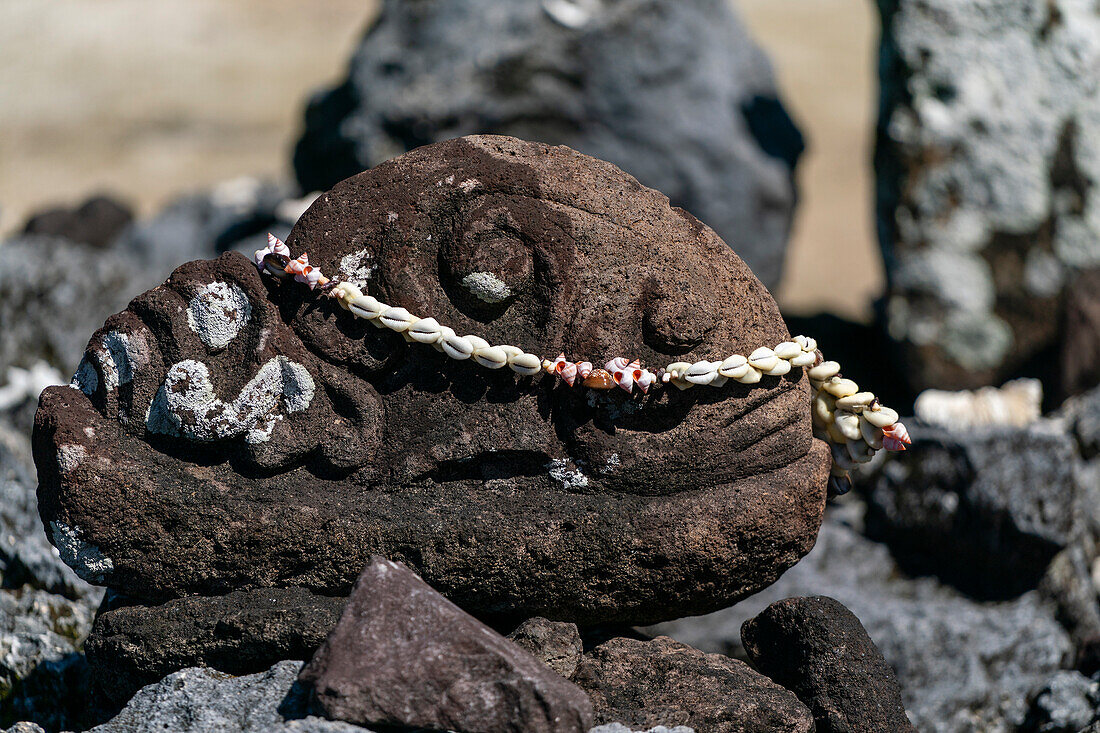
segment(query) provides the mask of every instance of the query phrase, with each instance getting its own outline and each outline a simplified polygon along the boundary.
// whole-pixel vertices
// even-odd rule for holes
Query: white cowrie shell
[[[492,345],[487,341],[479,336],[468,334],[464,337],[468,339],[473,346],[475,350],[483,348],[488,348]]]
[[[812,408],[812,414],[814,423],[824,428],[834,420],[835,408],[835,398],[828,394],[823,392],[818,392],[813,399]]]
[[[787,341],[777,345],[774,350],[775,355],[781,359],[786,360],[790,360],[804,353],[800,345],[792,341]]]
[[[847,440],[852,441],[860,440],[862,437],[859,425],[859,417],[851,413],[847,412],[838,411],[833,421],[837,428],[844,436]]]
[[[679,378],[683,378],[687,371],[693,365],[690,363],[680,361],[682,362],[675,362],[670,364],[666,367],[665,371],[671,375],[673,379]]]
[[[420,319],[410,326],[407,333],[410,338],[420,343],[429,344],[434,344],[440,339],[442,332],[442,327],[434,318],[428,317],[429,318]]]
[[[871,424],[879,428],[884,428],[897,422],[899,418],[898,413],[891,408],[884,406],[880,406],[878,410],[870,409],[865,409],[863,415]]]
[[[436,350],[442,352],[444,351],[442,343],[445,339],[454,337],[456,335],[453,329],[447,326],[441,326],[439,337],[435,343],[431,344]]]
[[[834,378],[824,383],[823,389],[835,397],[840,398],[856,394],[859,390],[858,385],[852,380],[840,378]]]
[[[748,370],[747,360],[744,356],[738,355],[731,355],[722,362],[719,367],[719,374],[724,377],[736,379],[745,374]]]
[[[502,349],[510,360],[515,356],[522,354],[523,350],[518,347],[510,345],[498,345],[498,348]]]
[[[363,294],[359,288],[352,283],[342,282],[333,291],[338,295],[337,304],[346,310],[350,310],[350,302],[357,298],[362,298]]]
[[[350,311],[354,314],[364,319],[373,320],[379,318],[382,313],[390,307],[372,296],[366,295],[360,295],[349,300],[348,305]]]
[[[838,445],[842,445],[848,442],[848,438],[837,426],[835,420],[825,427],[827,433],[829,437],[829,442]]]
[[[847,410],[853,412],[857,412],[870,405],[875,398],[872,392],[858,392],[854,394],[837,399],[837,408]]]
[[[508,358],[506,353],[498,346],[491,346],[477,349],[473,352],[474,361],[481,365],[490,369],[498,369],[507,365]]]
[[[748,364],[748,367],[744,374],[734,379],[740,383],[745,384],[754,384],[759,382],[762,377],[762,373],[757,369]]]
[[[717,363],[705,360],[694,363],[690,366],[682,377],[693,384],[703,385],[710,384],[717,375]]]
[[[792,367],[790,362],[780,358],[781,359],[777,359],[776,365],[766,373],[770,376],[781,376],[790,372]]]
[[[865,442],[861,441],[854,441],[846,444],[845,448],[848,452],[850,458],[857,463],[868,463],[873,457],[873,452]]]
[[[812,368],[808,372],[809,379],[820,381],[824,381],[840,373],[840,365],[834,361],[826,361]]]
[[[789,361],[793,367],[809,367],[813,365],[816,360],[816,355],[811,352],[803,352]]]
[[[390,307],[381,314],[380,319],[383,325],[395,331],[405,331],[412,325],[414,317],[405,309],[401,307]]]
[[[521,375],[530,376],[537,374],[542,370],[542,364],[540,358],[533,354],[525,353],[521,353],[517,355],[509,357],[508,364],[513,371]]]
[[[803,351],[807,352],[812,353],[816,351],[818,346],[816,340],[810,337],[804,337],[805,341],[802,345]]]
[[[452,332],[441,341],[441,345],[444,351],[451,359],[462,360],[470,358],[474,351],[474,344],[470,341],[468,337],[458,336]]]
[[[872,449],[877,450],[882,449],[882,438],[883,436],[881,428],[877,427],[868,421],[865,416],[861,415],[860,424],[861,434],[865,443],[869,445]]]
[[[774,368],[779,359],[771,349],[767,347],[760,347],[750,354],[748,358],[748,363],[753,367],[763,372],[768,372]]]
[[[720,374],[716,374],[715,378],[710,382],[710,386],[715,387],[721,387],[725,385],[728,380],[728,378]],[[719,364],[719,362],[712,362],[715,364]]]
[[[800,348],[804,348],[807,342],[807,337],[803,335],[797,335],[793,337],[792,336],[792,340],[800,346]]]

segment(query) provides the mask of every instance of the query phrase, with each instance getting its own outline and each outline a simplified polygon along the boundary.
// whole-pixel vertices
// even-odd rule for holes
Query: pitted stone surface
[[[230,252],[216,260],[187,263],[95,333],[78,385],[46,390],[37,416],[34,441],[43,521],[68,527],[111,562],[95,567],[107,586],[148,601],[273,586],[344,596],[372,553],[403,561],[466,611],[504,623],[534,616],[585,623],[653,621],[716,609],[767,585],[811,548],[821,519],[829,461],[826,446],[811,438],[807,384],[801,373],[718,389],[662,390],[644,400],[567,388],[548,376],[526,378],[457,361],[358,319],[300,285],[262,277],[246,258]],[[327,274],[354,264],[372,295],[455,328],[553,357],[560,351],[599,360],[627,354],[654,366],[744,352],[789,338],[777,307],[763,286],[711,230],[613,166],[569,150],[498,137],[471,137],[428,146],[341,183],[318,199],[296,224],[287,244]],[[189,303],[212,282],[245,293],[251,317],[225,348],[212,350],[189,324]],[[495,304],[476,297],[460,284],[472,272],[492,272],[514,295]],[[106,337],[130,344],[122,361],[102,346]],[[62,446],[80,446],[83,458],[58,466]]]

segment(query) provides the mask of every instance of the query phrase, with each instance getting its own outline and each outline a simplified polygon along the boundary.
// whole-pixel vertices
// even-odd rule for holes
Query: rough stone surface
[[[1092,566],[1098,555],[1098,549],[1095,542],[1089,534],[1085,534],[1079,540],[1056,555],[1048,567],[1040,584],[1040,592],[1057,605],[1059,619],[1071,634],[1076,656],[1074,667],[1088,674],[1100,672],[1100,605],[1097,601],[1097,587],[1092,576]]]
[[[912,450],[887,459],[871,484],[867,522],[869,534],[889,544],[905,567],[915,573],[933,572],[979,596],[1008,598],[1035,587],[1055,553],[1068,546],[1081,528],[1083,491],[1078,482],[1078,451],[1074,440],[1061,420],[1043,420],[1023,428],[973,428],[957,430],[911,425]]]
[[[568,622],[554,622],[540,617],[536,617],[523,622],[506,637],[563,677],[570,678],[575,671],[583,650],[581,636],[576,625]]]
[[[106,196],[93,196],[76,208],[58,207],[37,213],[28,220],[24,228],[25,234],[41,234],[64,238],[74,242],[102,248],[112,243],[133,219],[133,213],[126,204]]]
[[[598,723],[620,721],[638,729],[658,725],[674,726],[685,725],[700,731],[727,733],[735,731],[814,731],[814,722],[809,710],[792,693],[753,670],[743,662],[715,654],[707,654],[665,636],[648,641],[620,638],[609,640],[584,655],[573,679],[591,696]]]
[[[346,81],[313,99],[306,113],[306,129],[295,153],[295,168],[303,190],[320,190],[414,147],[471,133],[496,133],[568,146],[618,165],[714,228],[770,288],[778,285],[794,201],[793,168],[803,148],[802,138],[780,102],[770,64],[725,0],[635,0],[587,1],[435,0],[412,3],[388,0],[351,60]]]
[[[796,694],[812,710],[818,733],[836,733],[861,730],[916,732],[906,716],[896,676],[855,616],[835,599],[817,596],[786,599],[772,604],[759,615],[747,621],[741,631],[743,644],[757,669]]]
[[[643,731],[633,729],[620,723],[612,723],[594,727],[588,733],[695,733],[694,729],[684,726],[677,726],[670,728],[666,726],[656,726]]]
[[[98,687],[114,704],[123,705],[139,688],[159,680],[169,674],[188,667],[205,666],[237,676],[259,672],[284,659],[308,660],[335,626],[346,599],[318,596],[299,588],[233,592],[219,597],[190,597],[167,602],[159,606],[125,606],[100,612],[84,648]]]
[[[885,255],[888,284],[885,312],[889,333],[904,349],[908,375],[917,389],[977,387],[1023,373],[1039,376],[1057,363],[1065,285],[1078,271],[1100,265],[1100,158],[1100,86],[1095,82],[1100,61],[1100,20],[1089,3],[1065,0],[1036,3],[1029,0],[879,0],[883,29],[880,53],[881,100],[876,158],[879,238]],[[1053,383],[1059,370],[1048,370]]]
[[[661,625],[650,631],[667,634],[706,651],[746,657],[740,638],[741,625],[773,602],[792,596],[826,594],[852,609],[897,675],[910,719],[918,730],[939,733],[970,733],[974,730],[1010,732],[1023,721],[1028,708],[1027,696],[1054,672],[1072,662],[1072,640],[1054,618],[1054,609],[1043,603],[1034,591],[1005,602],[977,602],[929,577],[910,579],[900,570],[886,547],[862,536],[862,503],[849,494],[841,506],[830,509],[814,550],[771,587],[723,612]]]
[[[363,322],[298,285],[272,283],[237,253],[180,267],[164,285],[139,296],[93,336],[73,386],[47,389],[36,417],[34,445],[42,520],[77,572],[133,597],[156,599],[264,587],[300,587],[327,595],[345,595],[372,553],[404,561],[435,588],[478,617],[514,622],[537,615],[582,623],[649,622],[717,609],[770,584],[812,546],[823,508],[829,458],[825,444],[811,439],[807,379],[796,374],[718,389],[660,390],[646,399],[566,388],[547,376],[521,379],[446,356]],[[790,337],[770,294],[712,231],[614,167],[569,150],[498,137],[472,137],[424,147],[336,186],[302,215],[287,243],[327,273],[342,269],[380,299],[501,344],[604,358],[627,353],[655,365],[752,350]],[[191,300],[214,281],[238,286],[250,302],[250,318],[226,348],[208,347],[186,317]],[[484,304],[459,284],[470,271],[494,273],[516,293],[506,303]]]
[[[1031,696],[1031,705],[1026,719],[1020,729],[1021,733],[1078,733],[1095,721],[1100,711],[1100,684],[1078,672],[1069,670],[1057,672]]]
[[[331,721],[309,715],[306,696],[296,683],[296,677],[303,663],[289,660],[280,662],[264,672],[240,677],[233,677],[209,668],[189,668],[170,675],[163,680],[142,689],[115,718],[92,729],[93,733],[159,733],[164,730],[182,733],[206,733],[211,730],[225,733],[365,733],[364,728],[337,721]]]
[[[538,660],[443,598],[403,565],[376,556],[360,576],[335,629],[301,673],[300,680],[313,688],[313,698],[329,718],[365,725],[400,726],[459,731],[559,733],[583,732],[592,726],[592,706],[584,692],[544,666]]]
[[[1100,384],[1100,266],[1083,272],[1070,283],[1066,292],[1064,331],[1060,359],[1062,371],[1061,378],[1063,396],[1075,395],[1086,391]]]

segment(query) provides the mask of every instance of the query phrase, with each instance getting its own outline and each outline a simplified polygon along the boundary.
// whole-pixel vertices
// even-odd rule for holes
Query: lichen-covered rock
[[[145,600],[273,586],[299,587],[327,595],[345,595],[372,553],[404,561],[434,587],[474,615],[515,622],[535,615],[584,623],[653,621],[714,610],[768,585],[812,547],[823,509],[829,458],[825,444],[811,438],[807,381],[800,373],[719,389],[661,390],[646,399],[571,389],[548,377],[524,378],[458,361],[366,323],[295,283],[275,284],[238,253],[182,265],[165,284],[139,296],[94,335],[72,386],[46,389],[35,421],[34,452],[40,480],[40,513],[62,556],[83,577]],[[297,223],[287,243],[325,273],[341,272],[384,301],[491,340],[543,354],[563,351],[599,360],[626,353],[654,365],[746,352],[790,338],[772,298],[748,269],[711,230],[613,166],[569,150],[498,137],[473,137],[427,146],[344,182],[322,196]],[[502,302],[485,302],[471,274],[498,280],[511,294]]]
[[[999,383],[1012,374],[1057,361],[1064,288],[1077,271],[1100,264],[1100,149],[1094,144],[1100,129],[1100,88],[1094,82],[1100,63],[1100,19],[1087,2],[1012,0],[992,4],[981,0],[880,0],[883,33],[880,57],[881,103],[876,158],[879,233],[887,270],[886,320],[889,334],[904,347],[908,375],[917,389],[973,387]]]
[[[654,725],[685,726],[712,733],[791,732],[807,733],[814,730],[814,721],[809,709],[789,691],[755,671],[742,661],[703,652],[664,636],[648,641],[614,637],[584,655],[573,679],[591,696],[598,723],[623,722],[641,730]]]
[[[303,663],[295,661],[283,661],[260,673],[238,677],[233,677],[209,668],[189,668],[170,675],[160,682],[145,687],[111,720],[92,729],[93,733],[159,733],[166,730],[181,733],[206,733],[211,730],[225,733],[371,733],[364,728],[338,721],[330,721],[309,714],[307,696],[295,680]]]
[[[194,596],[170,601],[158,606],[124,606],[99,612],[84,648],[98,687],[115,705],[123,704],[139,689],[185,667],[207,666],[228,674],[239,675],[261,672],[283,659],[308,660],[334,627],[347,599],[316,595],[299,588],[247,590],[214,597]]]
[[[835,599],[817,596],[790,598],[774,603],[743,625],[741,633],[743,643],[757,669],[796,694],[812,710],[818,733],[841,733],[857,730],[904,732],[915,730],[906,716],[896,676],[855,616]]]
[[[592,726],[592,704],[581,690],[546,667],[538,659],[472,617],[434,591],[405,566],[375,556],[360,576],[335,628],[301,673],[300,679],[312,688],[312,698],[327,717],[366,726],[503,733],[582,733]]]
[[[1055,673],[1030,696],[1031,707],[1025,720],[1018,730],[1022,733],[1084,733],[1085,729],[1100,716],[1100,683],[1073,670],[1063,670]]]
[[[311,101],[294,158],[295,170],[304,190],[319,190],[417,146],[473,133],[495,133],[565,145],[618,165],[712,227],[770,288],[779,283],[794,202],[793,168],[803,148],[802,138],[780,102],[770,64],[725,0],[614,0],[607,2],[480,0],[389,0],[351,59],[347,80]]]
[[[581,636],[576,625],[568,622],[554,622],[540,617],[536,617],[525,621],[510,633],[507,638],[563,677],[570,678],[574,672],[582,654],[583,648]]]

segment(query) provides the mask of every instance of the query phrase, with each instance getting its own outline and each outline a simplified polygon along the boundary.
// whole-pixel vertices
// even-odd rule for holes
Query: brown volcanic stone
[[[314,699],[328,717],[367,726],[397,726],[486,733],[582,733],[592,727],[592,706],[584,692],[547,668],[534,657],[440,596],[405,566],[376,556],[362,573],[333,632],[302,671],[299,679],[313,688]]]
[[[814,721],[809,709],[792,693],[752,669],[746,663],[718,654],[709,654],[661,635],[650,641],[616,638],[606,642],[584,655],[573,678],[589,695],[593,703],[598,724],[621,722],[633,728],[645,729],[655,726],[688,726],[702,733],[804,732],[814,731]]]
[[[276,662],[287,659],[308,660],[334,628],[347,598],[319,596],[300,588],[270,589],[239,591],[216,597],[191,597],[169,601],[158,606],[125,606],[99,612],[84,648],[98,688],[116,705],[128,701],[139,689],[183,668],[202,666],[211,667],[227,674],[242,675],[265,671]]]
[[[546,376],[524,378],[452,359],[355,318],[297,283],[274,283],[237,253],[181,266],[164,285],[142,294],[94,335],[77,380],[85,389],[51,388],[43,394],[34,437],[42,518],[67,559],[83,574],[133,596],[152,600],[270,586],[297,586],[326,595],[345,595],[372,553],[403,561],[468,612],[503,623],[536,615],[581,623],[646,623],[715,610],[768,585],[812,547],[822,516],[829,459],[825,444],[811,437],[808,384],[800,370],[750,386],[656,390],[646,400],[569,388]],[[625,353],[653,366],[744,352],[790,337],[767,290],[711,230],[613,166],[564,148],[484,135],[423,147],[343,182],[317,200],[290,234],[289,245],[327,273],[339,271],[384,301],[470,333],[553,357],[559,350],[598,361]],[[485,303],[478,285],[495,280],[512,291],[504,302]]]
[[[576,668],[583,650],[581,635],[576,625],[568,622],[553,622],[539,616],[525,621],[510,633],[506,638],[527,651],[557,673],[566,678],[571,677]]]
[[[745,622],[741,632],[743,645],[757,668],[777,682],[794,691],[812,710],[819,733],[845,733],[849,731],[915,731],[906,714],[896,675],[872,641],[856,616],[838,601],[824,596],[785,599],[772,604],[757,616]]]

